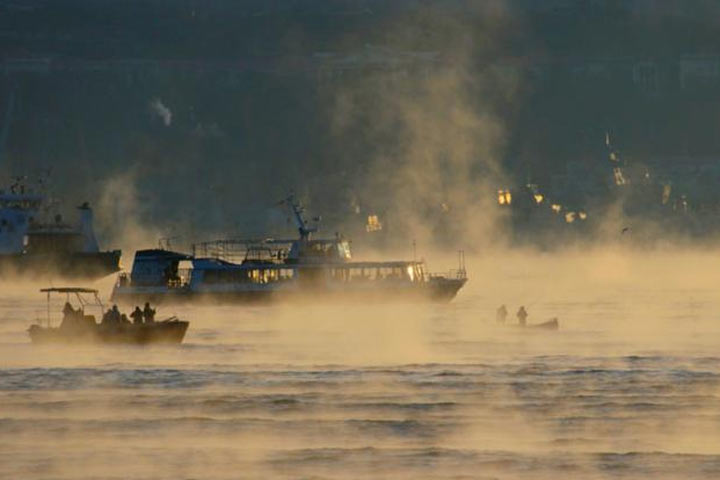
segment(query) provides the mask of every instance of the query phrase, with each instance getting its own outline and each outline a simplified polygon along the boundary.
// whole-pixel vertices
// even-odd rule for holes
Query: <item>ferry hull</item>
[[[147,302],[156,304],[191,303],[235,304],[255,304],[293,302],[324,303],[365,303],[369,302],[386,303],[416,301],[443,303],[450,302],[466,282],[466,279],[445,279],[441,281],[434,281],[421,286],[365,289],[352,291],[318,288],[277,290],[273,289],[264,289],[240,291],[194,291],[188,288],[147,289],[142,290],[131,287],[116,287],[111,298],[113,302],[129,305]]]
[[[53,254],[22,254],[0,255],[0,281],[5,281],[17,278],[44,279],[95,280],[119,271],[120,267],[120,251],[107,251],[109,252]]]

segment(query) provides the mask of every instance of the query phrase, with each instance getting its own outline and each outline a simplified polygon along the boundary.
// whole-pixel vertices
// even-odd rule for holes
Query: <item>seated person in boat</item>
[[[156,310],[151,308],[149,302],[146,302],[144,306],[143,314],[145,323],[150,323],[154,322],[154,321]]]
[[[93,326],[95,325],[95,318],[91,315],[85,315],[82,308],[74,309],[68,301],[62,310],[63,314],[63,319],[61,323],[60,328],[64,330],[71,329],[81,329]]]
[[[60,328],[63,329],[76,328],[79,324],[78,320],[82,317],[82,311],[76,311],[69,302],[66,302],[62,310],[63,314],[63,319]]]
[[[133,324],[142,324],[143,322],[143,311],[138,307],[140,306],[136,306],[134,310],[130,315],[130,316],[133,320]]]
[[[73,315],[77,312],[76,311],[69,302],[66,302],[62,310],[64,317],[68,317]]]
[[[104,325],[120,325],[122,322],[122,316],[118,309],[117,305],[113,305],[113,307],[106,312],[103,316],[101,324]]]

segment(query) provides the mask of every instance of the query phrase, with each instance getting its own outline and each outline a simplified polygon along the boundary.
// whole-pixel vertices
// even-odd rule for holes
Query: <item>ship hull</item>
[[[406,287],[381,287],[352,290],[346,289],[316,288],[295,288],[221,289],[213,290],[209,289],[193,290],[187,287],[181,288],[149,287],[116,287],[111,298],[113,302],[129,305],[149,302],[156,304],[191,303],[244,304],[282,303],[286,302],[331,303],[364,303],[425,302],[446,303],[451,301],[466,282],[466,279],[443,279],[420,285],[410,285]]]
[[[29,253],[5,255],[0,255],[0,280],[12,280],[18,278],[41,279],[92,280],[98,279],[119,271],[120,267],[120,251],[109,251],[107,252],[55,254],[35,254]]]
[[[60,328],[42,327],[37,325],[31,326],[28,332],[33,343],[38,344],[114,344],[137,345],[166,344],[180,344],[185,336],[189,323],[184,321],[174,320],[138,325],[120,325],[111,327],[97,326],[88,329],[67,331]]]

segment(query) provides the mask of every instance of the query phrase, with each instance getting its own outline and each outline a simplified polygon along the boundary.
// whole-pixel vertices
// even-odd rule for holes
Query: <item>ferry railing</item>
[[[444,272],[432,272],[428,274],[429,279],[455,279],[462,280],[467,278],[467,274],[465,269],[450,269]]]
[[[233,263],[241,263],[247,256],[249,251],[253,250],[252,245],[249,241],[228,239],[229,240],[219,240],[197,243],[192,245],[193,256],[211,258],[226,261]]]
[[[268,261],[278,263],[282,263],[287,256],[287,250],[279,248],[272,248],[269,244],[262,240],[248,240],[231,239],[227,240],[220,240],[197,243],[192,245],[192,253],[194,257],[203,257],[226,261],[232,263],[241,263],[246,260],[251,261]]]
[[[465,253],[462,249],[458,253],[458,269],[451,269],[444,273],[429,273],[428,276],[431,279],[435,278],[439,279],[441,278],[463,280],[467,279],[467,272],[465,266]]]
[[[220,240],[216,241],[204,242],[192,245],[193,257],[202,257],[218,259],[234,263],[238,263],[244,259],[247,253],[247,248],[246,244],[231,240]]]

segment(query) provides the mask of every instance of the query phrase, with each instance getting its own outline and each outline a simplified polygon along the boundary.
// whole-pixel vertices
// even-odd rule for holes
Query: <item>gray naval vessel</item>
[[[21,277],[39,278],[93,280],[118,272],[121,250],[100,251],[93,227],[93,212],[87,202],[77,207],[79,221],[70,223],[54,210],[54,206],[48,195],[39,190],[33,190],[20,179],[16,179],[9,189],[0,190],[0,280],[11,280]]]

